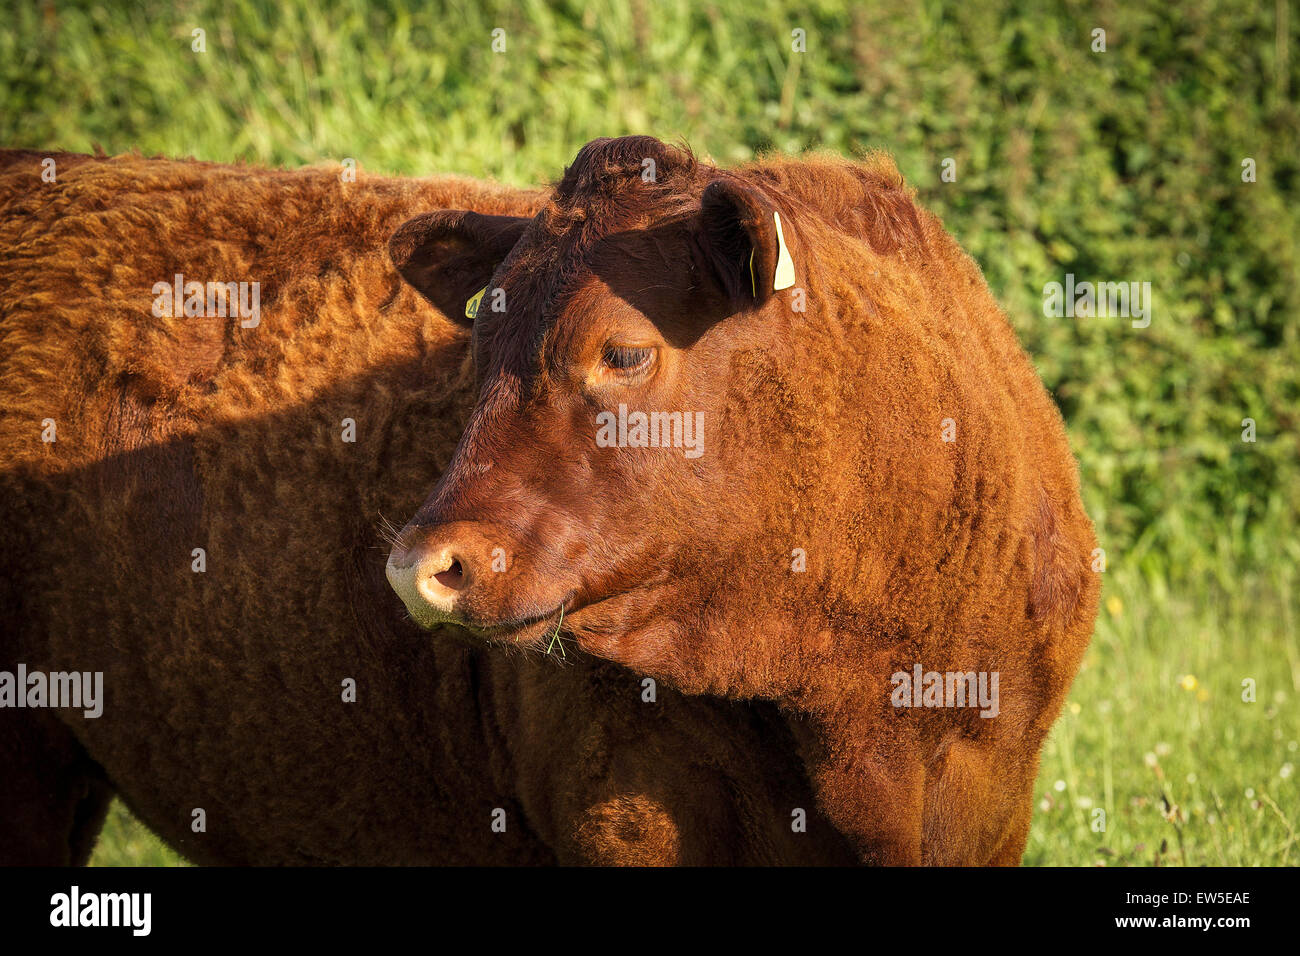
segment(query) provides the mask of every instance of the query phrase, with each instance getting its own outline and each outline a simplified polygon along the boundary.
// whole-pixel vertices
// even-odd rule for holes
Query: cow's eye
[[[654,349],[647,347],[634,347],[609,345],[605,348],[602,360],[606,367],[624,374],[639,372],[648,367],[653,357]]]

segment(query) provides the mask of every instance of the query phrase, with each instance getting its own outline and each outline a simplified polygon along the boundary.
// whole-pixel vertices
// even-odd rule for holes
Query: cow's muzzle
[[[504,552],[494,556],[488,534],[474,522],[455,522],[430,528],[409,527],[402,532],[389,557],[386,568],[387,578],[415,622],[427,628],[440,623],[465,623],[474,616],[475,600],[485,588],[485,577],[496,570],[504,570]]]

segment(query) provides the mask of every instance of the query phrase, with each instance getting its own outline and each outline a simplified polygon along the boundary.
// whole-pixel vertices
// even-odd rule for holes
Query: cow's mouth
[[[479,639],[494,643],[502,643],[520,646],[543,646],[548,653],[564,656],[564,642],[562,638],[562,630],[565,620],[579,609],[588,605],[576,603],[575,594],[571,592],[551,610],[543,613],[499,622],[487,623],[468,621],[455,623]]]
[[[576,591],[570,591],[560,603],[545,613],[492,624],[464,623],[458,624],[477,638],[493,643],[540,649],[560,657],[567,657],[565,648],[572,650],[579,635],[593,628],[600,629],[601,608],[607,605],[616,605],[620,599],[629,597],[641,587],[617,591],[592,600],[582,600]]]

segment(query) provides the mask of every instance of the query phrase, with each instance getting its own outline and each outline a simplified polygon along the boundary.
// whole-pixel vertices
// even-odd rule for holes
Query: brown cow
[[[1019,861],[1027,835],[1040,745],[1061,704],[1090,635],[1098,587],[1089,565],[1094,544],[1060,418],[974,265],[933,217],[917,210],[889,161],[775,160],[725,173],[648,137],[595,141],[583,149],[538,215],[511,219],[444,210],[419,217],[401,228],[391,245],[402,276],[449,316],[474,292],[473,352],[480,392],[454,459],[396,543],[387,574],[416,621],[428,627],[451,622],[494,641],[540,648],[554,632],[569,634],[581,650],[696,695],[776,702],[788,717],[822,810],[865,862],[1006,863]],[[618,442],[600,440],[616,409]]]
[[[1025,841],[1038,751],[1085,646],[1096,602],[1089,529],[1059,419],[972,263],[904,191],[888,161],[775,160],[725,174],[649,138],[589,144],[550,198],[454,180],[341,182],[334,171],[273,172],[187,163],[58,156],[58,182],[42,183],[39,153],[0,158],[0,506],[3,523],[0,667],[104,673],[103,716],[55,709],[0,709],[0,861],[84,860],[110,792],[196,862],[1017,862]],[[156,284],[180,273],[203,282],[261,282],[260,318],[157,313]],[[929,684],[909,698],[898,681],[915,668],[1001,675],[993,707],[930,707]],[[387,567],[419,631],[386,585],[376,516],[415,513]],[[417,217],[391,243],[401,273],[446,315],[420,303],[381,259],[385,237],[417,210],[471,208]],[[664,447],[642,447],[637,411],[667,412],[654,420]]]

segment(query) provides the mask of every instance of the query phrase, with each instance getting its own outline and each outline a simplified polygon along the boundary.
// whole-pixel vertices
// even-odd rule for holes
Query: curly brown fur
[[[1039,750],[1086,647],[1096,607],[1095,541],[1059,415],[973,262],[930,214],[918,208],[890,159],[773,158],[725,172],[647,136],[586,145],[536,217],[519,219],[516,242],[505,256],[486,248],[474,284],[500,291],[507,307],[474,320],[480,394],[454,458],[393,549],[389,576],[418,620],[454,622],[526,643],[543,639],[557,607],[579,648],[695,695],[776,702],[788,717],[820,807],[867,863],[1014,863],[1024,847]],[[707,452],[694,461],[669,448],[604,448],[595,440],[597,415],[622,404],[632,409],[694,411],[709,423]],[[892,675],[924,671],[1000,675],[1001,710],[993,720],[972,709],[895,707]],[[426,297],[449,311],[456,306],[417,278],[458,225],[444,214],[400,230],[393,254]],[[652,353],[650,372],[623,378],[604,362],[611,343]],[[778,292],[777,214],[794,265],[795,287]],[[489,548],[511,556],[505,573],[485,573]],[[452,590],[430,582],[451,557]],[[430,226],[424,248],[406,233]]]
[[[456,205],[488,213],[531,214],[543,196],[449,177],[408,181],[363,175],[345,184],[334,168],[285,172],[193,162],[0,151],[0,540],[0,667],[105,672],[104,713],[0,709],[0,862],[84,862],[111,791],[188,858],[202,863],[329,864],[620,862],[792,862],[849,859],[843,839],[816,813],[810,788],[775,712],[659,690],[656,703],[642,703],[641,677],[596,660],[502,653],[446,630],[432,637],[411,624],[385,580],[386,520],[401,524],[446,465],[474,399],[466,333],[405,286],[387,258],[387,240],[399,223],[425,209]],[[198,280],[261,281],[261,325],[249,330],[233,318],[154,318],[151,286],[178,273]],[[794,836],[787,823],[792,806],[811,808],[810,834]],[[56,158],[57,182],[41,181],[42,158]],[[672,818],[676,842],[663,839],[656,814]],[[193,548],[206,548],[207,571],[191,571]],[[341,441],[343,418],[356,421],[356,443]],[[57,442],[41,442],[44,419],[57,422]],[[343,703],[343,680],[356,680],[357,702]],[[194,809],[206,811],[206,833],[192,831]],[[493,809],[505,809],[505,833],[492,831]]]
[[[0,520],[4,521],[1,665],[105,671],[104,716],[52,712],[76,739],[39,744],[49,766],[67,767],[64,807],[95,800],[44,825],[49,863],[81,853],[110,786],[169,843],[199,862],[324,863],[760,862],[1015,863],[1024,847],[1039,749],[1086,645],[1097,598],[1086,558],[1094,544],[1059,417],[969,257],[911,198],[889,160],[771,159],[726,173],[645,137],[589,144],[550,197],[454,179],[340,181],[337,170],[272,171],[189,162],[57,156],[58,182],[40,181],[40,153],[0,153]],[[590,455],[591,435],[552,371],[601,315],[625,309],[653,318],[687,370],[653,407],[708,409],[710,446],[698,464]],[[421,548],[447,521],[490,515],[513,560],[476,608],[546,611],[556,588],[565,619],[485,642],[455,627],[417,630],[383,578],[388,553]],[[1002,715],[889,707],[889,675],[918,661],[928,670],[1000,670]],[[730,253],[745,246],[746,202],[779,209],[809,310],[795,315],[783,294],[752,296]],[[153,318],[151,287],[179,272],[188,279],[261,282],[261,325],[248,330],[230,318]],[[510,311],[464,331],[464,297],[488,281],[507,289]],[[0,710],[0,757],[49,736]],[[33,857],[0,814],[0,859]],[[43,794],[35,778],[13,806],[36,807]],[[760,247],[755,268],[769,281],[775,255]],[[791,549],[807,550],[807,571],[791,573]],[[659,679],[657,702],[641,700],[645,676]],[[958,441],[939,441],[942,419],[956,420]],[[58,442],[41,442],[42,420],[57,421]],[[654,182],[639,177],[645,155],[658,159]],[[791,831],[794,810],[807,810],[808,833]],[[193,809],[206,810],[207,832],[191,831]],[[196,547],[206,548],[207,571],[190,570]],[[357,703],[340,699],[346,678],[357,681]],[[492,832],[493,809],[505,809],[506,833]]]

